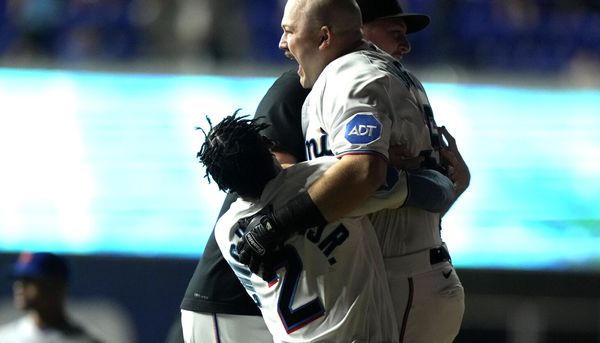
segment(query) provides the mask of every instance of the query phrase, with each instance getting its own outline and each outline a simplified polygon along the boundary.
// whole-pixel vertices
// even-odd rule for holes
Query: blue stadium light
[[[275,78],[132,74],[6,69],[0,68],[0,157],[0,251],[45,250],[82,254],[125,254],[146,256],[199,257],[211,231],[224,195],[204,178],[204,170],[194,157],[204,137],[195,126],[207,127],[206,115],[215,123],[240,107],[245,114],[252,114]],[[600,117],[597,112],[600,96],[599,90],[537,89],[434,83],[426,84],[438,124],[446,126],[455,136],[472,173],[471,186],[444,218],[442,235],[450,247],[455,265],[466,268],[551,269],[600,269]]]

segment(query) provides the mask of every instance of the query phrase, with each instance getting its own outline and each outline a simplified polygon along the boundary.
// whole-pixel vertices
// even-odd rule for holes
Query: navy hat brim
[[[412,33],[417,32],[422,30],[428,26],[430,22],[429,16],[421,14],[413,13],[401,13],[389,16],[380,17],[371,21],[376,21],[390,19],[403,19],[407,27],[406,33]]]
[[[69,272],[66,261],[62,258],[56,255],[49,253],[42,252],[40,253],[23,253],[19,256],[19,260],[13,265],[9,274],[12,279],[22,279],[26,278],[31,279],[51,279],[68,280]]]
[[[12,279],[21,279],[25,278],[30,279],[39,279],[48,277],[43,273],[35,269],[30,266],[24,266],[16,264],[11,268],[10,274],[9,274]]]

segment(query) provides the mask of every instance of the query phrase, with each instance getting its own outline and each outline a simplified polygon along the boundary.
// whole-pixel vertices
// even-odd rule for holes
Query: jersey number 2
[[[293,247],[288,245],[283,248],[284,257],[283,266],[286,270],[281,287],[281,291],[278,300],[278,312],[287,333],[291,333],[299,329],[323,315],[325,311],[321,300],[317,297],[303,305],[295,309],[292,308],[300,278],[303,268],[303,264],[297,252]]]

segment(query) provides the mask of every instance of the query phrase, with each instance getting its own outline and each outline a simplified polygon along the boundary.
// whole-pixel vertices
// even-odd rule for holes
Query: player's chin
[[[399,49],[394,53],[391,55],[396,58],[398,60],[402,60],[404,56],[406,56],[408,53],[409,52]]]
[[[296,60],[292,54],[290,54],[292,53],[286,50],[285,52],[284,50],[284,56],[288,59],[293,61],[297,61]]]

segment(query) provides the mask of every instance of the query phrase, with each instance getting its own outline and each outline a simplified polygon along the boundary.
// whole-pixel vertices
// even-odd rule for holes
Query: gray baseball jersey
[[[287,240],[282,252],[285,257],[277,269],[278,278],[270,282],[265,282],[237,260],[236,246],[244,233],[237,224],[238,220],[256,213],[269,203],[276,207],[283,204],[318,179],[327,168],[338,160],[332,157],[326,157],[307,162],[300,163],[282,171],[277,177],[269,182],[258,202],[252,203],[238,199],[218,222],[215,231],[215,236],[223,255],[261,310],[264,319],[276,342],[397,342],[399,335],[380,249],[369,220],[363,215],[368,212],[401,206],[406,198],[406,176],[398,172],[390,177],[389,191],[381,191],[348,217],[324,227],[310,229],[303,235],[296,235]]]
[[[367,44],[363,49],[346,55],[335,60],[326,67],[315,83],[304,104],[302,113],[305,130],[305,141],[308,159],[326,155],[342,156],[348,154],[377,154],[387,158],[390,145],[404,145],[412,156],[416,156],[422,151],[432,149],[429,132],[422,109],[424,102],[422,87],[393,57]],[[441,245],[442,241],[439,232],[439,215],[420,209],[408,207],[381,211],[370,216],[381,246],[384,257],[399,256]]]
[[[426,110],[429,105],[422,85],[395,59],[371,46],[365,45],[362,50],[348,54],[330,63],[316,81],[303,106],[303,125],[308,159],[330,154],[339,157],[348,154],[377,154],[387,158],[390,145],[403,144],[414,157],[422,151],[432,149],[430,134],[427,124]],[[369,216],[381,246],[388,280],[402,342],[451,342],[458,332],[464,309],[464,290],[448,259],[432,259],[432,253],[445,251],[439,231],[440,215],[416,208],[404,208],[382,210]]]

